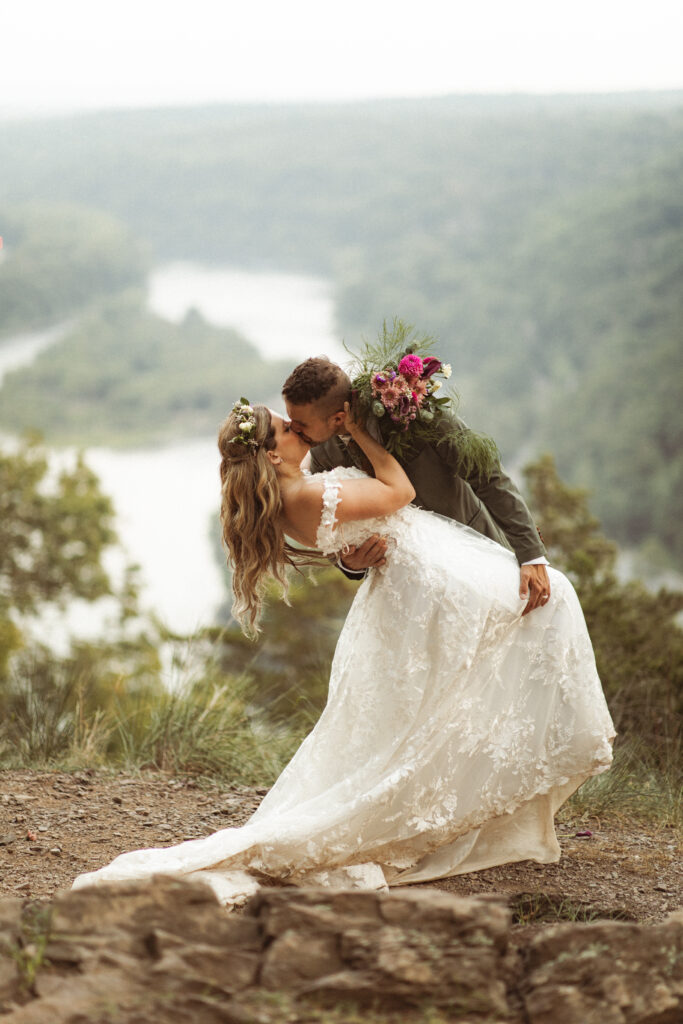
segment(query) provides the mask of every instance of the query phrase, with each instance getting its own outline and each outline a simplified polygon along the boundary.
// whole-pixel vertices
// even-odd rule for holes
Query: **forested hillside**
[[[553,450],[563,476],[594,490],[593,504],[610,534],[631,545],[654,537],[683,564],[683,540],[674,525],[681,521],[682,438],[677,386],[680,373],[683,224],[683,97],[678,94],[625,97],[461,98],[311,107],[242,107],[112,113],[5,125],[0,142],[0,207],[39,202],[85,204],[117,219],[139,242],[130,246],[129,275],[139,275],[141,245],[159,262],[182,258],[327,274],[336,286],[338,330],[351,346],[376,333],[384,318],[399,316],[441,339],[441,351],[453,364],[466,418],[495,435],[507,459],[527,458],[542,450]],[[3,227],[9,254],[0,268],[0,297],[10,272],[15,275],[11,293],[19,295],[43,274],[39,263],[20,273],[11,255],[11,231]],[[135,377],[122,374],[120,388],[138,389]],[[78,356],[87,362],[87,344],[81,331]],[[30,300],[17,315],[30,317]]]
[[[10,332],[41,327],[52,324],[105,295],[133,285],[143,285],[148,267],[146,247],[136,240],[132,231],[108,214],[72,203],[64,204],[34,201],[30,203],[0,205],[0,219],[6,247],[0,267],[0,340]]]
[[[164,320],[145,310],[143,296],[134,290],[102,301],[91,309],[66,335],[60,343],[41,353],[31,366],[8,374],[2,393],[2,422],[16,429],[39,429],[53,444],[72,443],[123,445],[169,442],[187,437],[214,434],[227,413],[226,397],[246,392],[255,400],[272,404],[278,400],[281,384],[290,368],[289,362],[263,361],[254,347],[237,332],[208,324],[196,311],[191,311],[179,325]]]

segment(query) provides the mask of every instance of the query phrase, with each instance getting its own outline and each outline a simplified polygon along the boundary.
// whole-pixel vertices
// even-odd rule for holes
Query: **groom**
[[[466,476],[459,474],[457,453],[452,442],[437,445],[420,440],[408,459],[400,460],[416,491],[415,504],[453,519],[513,550],[521,567],[520,598],[528,599],[523,615],[546,603],[550,595],[550,584],[546,568],[545,550],[522,495],[500,467],[485,479],[473,472]],[[325,357],[314,357],[306,360],[294,369],[283,385],[283,395],[291,427],[304,441],[312,446],[310,469],[314,473],[345,465],[368,469],[362,450],[345,434],[344,403],[351,400],[351,381],[342,368]],[[344,556],[342,568],[353,575],[362,575],[367,568],[384,564],[385,542],[380,538],[374,537]],[[366,428],[381,441],[377,421],[371,416]],[[456,416],[455,422],[463,430],[467,426]]]

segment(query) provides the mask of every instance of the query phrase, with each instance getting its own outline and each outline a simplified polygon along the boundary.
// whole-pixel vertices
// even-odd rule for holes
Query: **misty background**
[[[678,586],[683,565],[680,418],[682,108],[679,5],[655,2],[644,15],[615,3],[575,5],[567,18],[539,3],[462,5],[428,2],[410,14],[383,3],[325,9],[307,2],[237,11],[200,2],[189,13],[124,2],[106,20],[89,5],[73,0],[59,7],[31,2],[3,13],[4,50],[0,81],[0,427],[7,442],[27,429],[39,431],[61,465],[82,447],[117,509],[118,530],[130,558],[142,566],[143,598],[174,629],[187,632],[216,620],[228,582],[216,550],[216,428],[238,394],[279,406],[280,384],[297,360],[323,352],[340,361],[396,315],[438,338],[438,355],[452,363],[461,413],[472,426],[493,434],[513,475],[542,452],[552,453],[566,482],[590,489],[590,507],[620,548],[620,572]]]
[[[683,735],[683,428],[680,408],[683,283],[683,5],[665,0],[647,4],[485,0],[477,5],[431,0],[406,9],[384,0],[322,5],[311,0],[182,6],[127,0],[105,7],[80,0],[23,0],[0,14],[0,768],[152,768],[265,787],[275,779],[324,708],[335,641],[357,588],[334,567],[292,580],[290,607],[270,591],[259,640],[246,640],[230,616],[230,581],[219,541],[218,426],[239,395],[281,408],[281,382],[302,357],[323,353],[343,362],[396,317],[435,337],[434,353],[451,364],[462,417],[497,440],[506,467],[526,494],[554,564],[578,590],[617,735],[614,767],[571,797],[568,813],[625,816],[680,826]]]

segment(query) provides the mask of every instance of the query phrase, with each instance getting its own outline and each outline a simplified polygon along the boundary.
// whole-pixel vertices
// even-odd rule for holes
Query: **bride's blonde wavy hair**
[[[253,408],[255,427],[249,436],[252,443],[244,444],[238,415],[234,410],[220,426],[218,438],[220,456],[221,502],[220,515],[223,545],[232,569],[232,584],[234,596],[232,611],[246,635],[254,637],[260,632],[258,623],[268,579],[273,578],[281,584],[285,601],[288,588],[286,567],[328,563],[323,557],[312,551],[296,548],[287,542],[281,523],[283,504],[279,482],[273,465],[266,454],[275,447],[275,433],[269,410],[264,406],[256,404]]]

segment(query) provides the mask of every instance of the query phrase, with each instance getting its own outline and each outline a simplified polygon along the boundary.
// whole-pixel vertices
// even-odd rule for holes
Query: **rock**
[[[151,970],[156,977],[171,976],[183,985],[197,983],[202,987],[210,978],[212,986],[228,993],[241,991],[254,983],[261,963],[260,944],[257,951],[249,951],[231,946],[227,955],[225,948],[203,943],[188,944],[176,935],[161,929],[154,929],[148,944],[152,955],[158,958]],[[239,928],[233,938],[238,942]]]
[[[134,882],[92,887],[59,893],[54,902],[51,936],[46,951],[48,958],[57,962],[82,963],[100,959],[104,951],[114,946],[122,952],[138,958],[148,956],[154,949],[153,933],[156,927],[180,935],[186,943],[202,942],[207,934],[211,934],[215,943],[220,945],[228,934],[239,932],[242,943],[249,944],[249,929],[238,920],[233,921],[221,910],[213,892],[201,882],[191,882],[157,874],[148,882]]]
[[[683,1018],[683,912],[673,913],[664,923],[648,926],[617,922],[582,925],[559,925],[536,937],[531,944],[522,988],[529,1024],[678,1024]]]
[[[266,989],[288,991],[305,989],[310,982],[341,971],[343,964],[339,951],[338,936],[329,931],[322,934],[309,933],[288,929],[276,938],[266,951],[261,974],[261,983]]]
[[[0,900],[0,950],[4,944],[6,946],[17,942],[21,931],[21,923],[23,900],[14,896]]]
[[[326,994],[331,997],[354,993],[355,999],[388,1005],[430,1002],[469,1012],[500,1015],[507,1012],[506,986],[500,977],[511,917],[503,899],[464,898],[437,891],[411,890],[387,893],[362,891],[282,890],[265,890],[255,896],[245,911],[261,920],[264,934],[273,940],[266,952],[261,980],[264,987],[288,992]]]
[[[448,893],[418,888],[387,892],[281,888],[262,888],[240,914],[226,912],[206,883],[158,874],[149,880],[60,891],[53,902],[30,914],[25,900],[0,900],[0,1019],[3,1024],[73,1024],[115,1020],[119,1024],[250,1024],[319,1019],[310,1003],[356,1005],[352,1019],[363,1019],[365,1009],[419,1015],[429,1006],[446,1019],[478,1024],[492,1020],[518,1024],[669,1024],[683,1020],[683,910],[673,912],[662,925],[644,926],[619,922],[561,925],[539,933],[525,949],[510,943],[510,911],[499,896],[458,897]],[[25,982],[11,949],[37,964],[33,982]]]
[[[1,1014],[8,1002],[16,998],[20,991],[20,978],[16,963],[12,957],[4,950],[0,949],[0,1012]]]
[[[7,898],[0,901],[0,1013],[21,993],[22,983],[18,962],[24,943],[23,929],[22,925],[23,901],[17,898]]]

